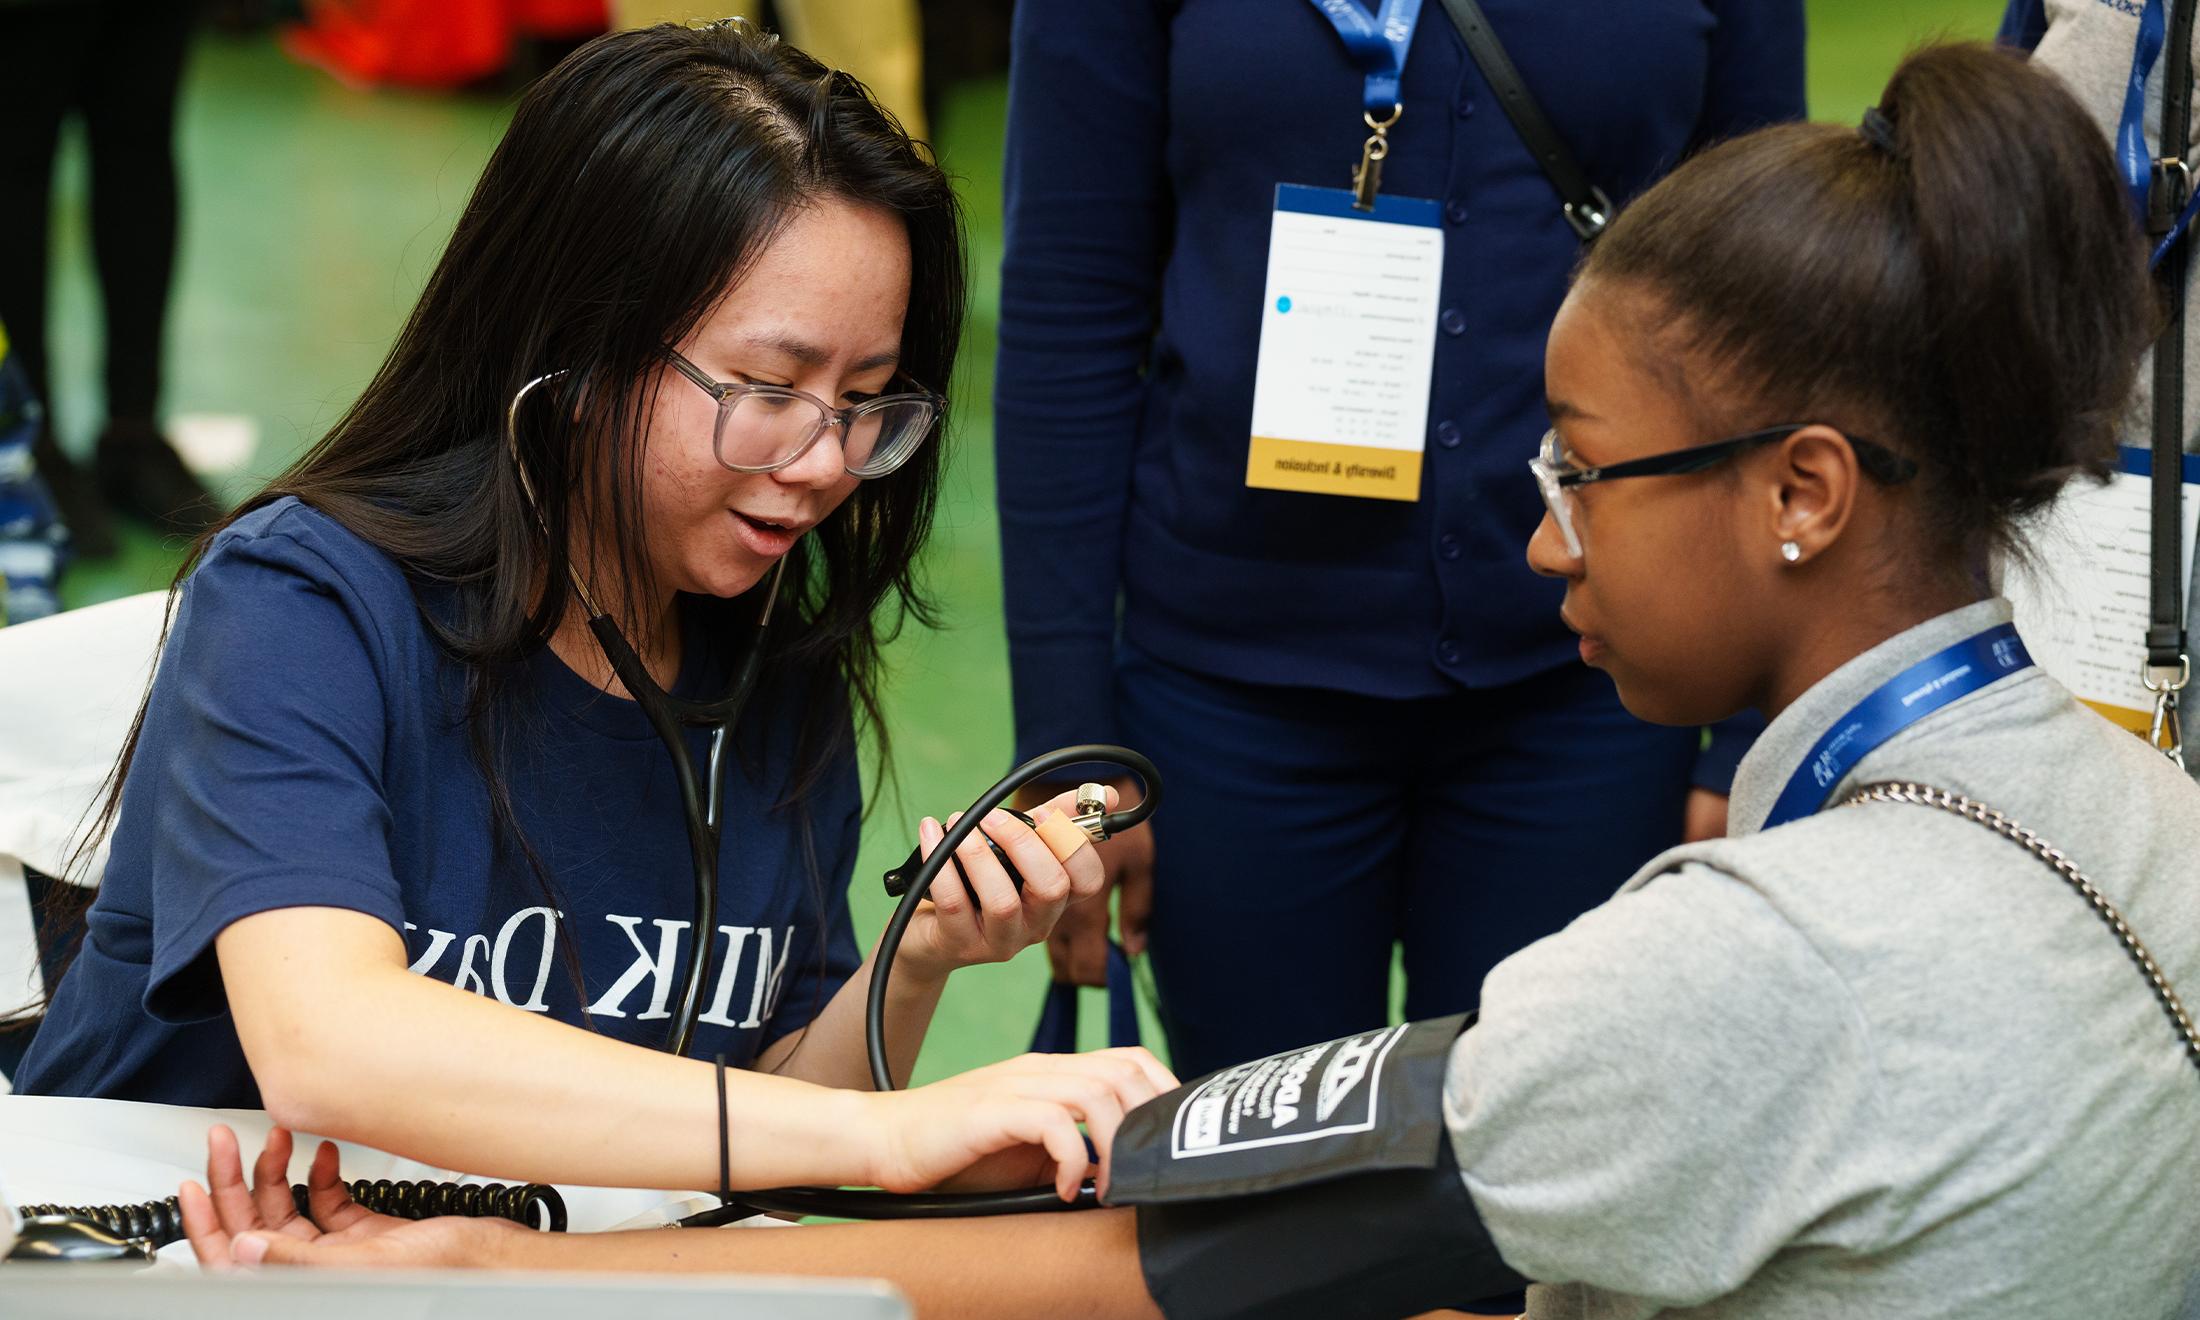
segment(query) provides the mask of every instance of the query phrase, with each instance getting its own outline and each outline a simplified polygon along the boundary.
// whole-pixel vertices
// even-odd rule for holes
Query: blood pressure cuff
[[[1460,1015],[1340,1039],[1226,1069],[1150,1102],[1127,1116],[1113,1143],[1110,1204],[1137,1206],[1141,1262],[1150,1292],[1170,1320],[1405,1316],[1515,1291],[1525,1282],[1504,1264],[1460,1178],[1442,1114],[1443,1080],[1451,1046],[1473,1018]]]

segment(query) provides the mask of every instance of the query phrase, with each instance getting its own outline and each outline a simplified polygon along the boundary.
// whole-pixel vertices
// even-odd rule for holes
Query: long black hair
[[[414,583],[450,603],[421,617],[465,675],[468,739],[489,789],[499,844],[517,844],[546,884],[541,863],[520,833],[499,755],[522,659],[545,645],[574,602],[567,551],[577,509],[613,547],[624,632],[639,639],[648,626],[635,605],[654,596],[640,524],[640,474],[653,373],[799,208],[832,198],[883,209],[905,224],[912,266],[899,370],[936,391],[948,387],[965,309],[962,216],[947,177],[859,82],[737,19],[696,28],[668,25],[604,36],[575,51],[526,93],[388,358],[358,400],[307,454],[231,516],[292,495],[394,559]],[[933,515],[943,455],[936,434],[892,475],[866,482],[788,554],[764,684],[803,708],[784,805],[798,802],[866,730],[884,758],[878,699],[880,648],[904,618],[933,621],[913,568]],[[704,638],[738,638],[753,625],[753,603],[693,599],[687,617]],[[71,868],[80,868],[114,819],[145,715],[141,706],[100,809]],[[508,449],[505,411],[526,382],[555,371],[556,384],[533,391]],[[179,586],[220,528],[203,536],[176,580]],[[540,499],[531,504],[517,462]]]

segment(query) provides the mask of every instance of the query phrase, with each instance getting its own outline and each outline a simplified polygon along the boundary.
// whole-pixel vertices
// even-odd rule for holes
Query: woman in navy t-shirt
[[[910,567],[929,523],[941,462],[935,436],[964,306],[959,212],[948,182],[853,81],[740,24],[619,34],[577,52],[525,97],[388,363],[325,440],[205,542],[181,586],[155,682],[122,764],[111,862],[19,1081],[25,1092],[269,1109],[277,1121],[481,1174],[582,1183],[706,1186],[718,1177],[714,1055],[746,1066],[728,1081],[736,1186],[858,1181],[916,1187],[1003,1147],[1046,1143],[1066,1185],[1086,1173],[1080,1119],[1100,1130],[1169,1078],[1143,1053],[1013,1063],[919,1091],[869,1097],[861,1012],[869,978],[845,903],[861,818],[855,716],[874,717],[882,605],[917,603]],[[949,970],[1042,940],[1068,899],[1101,883],[1091,848],[1060,862],[1037,836],[1004,816],[987,827],[1026,877],[1020,896],[981,841],[960,851],[972,891],[950,884],[910,928],[893,979],[888,1032],[905,1075]],[[784,564],[760,683],[731,741],[715,928],[699,933],[673,764],[589,631],[594,606],[613,617],[657,683],[676,696],[714,699],[761,636],[757,600]],[[683,970],[705,940],[713,961],[688,1059],[657,1050]]]

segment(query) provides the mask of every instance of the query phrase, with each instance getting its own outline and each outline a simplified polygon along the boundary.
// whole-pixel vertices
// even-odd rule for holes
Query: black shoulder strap
[[[1476,0],[1442,0],[1443,6],[1465,42],[1469,52],[1525,145],[1530,149],[1562,199],[1564,215],[1584,243],[1592,242],[1609,223],[1614,210],[1607,196],[1597,188],[1566,145],[1526,85]]]
[[[2181,536],[2184,421],[2185,297],[2189,243],[2174,243],[2157,267],[2166,309],[2162,332],[2155,345],[2153,405],[2151,582],[2147,658],[2150,683],[2171,684],[2187,671]],[[2185,158],[2190,147],[2192,97],[2192,46],[2196,7],[2193,0],[2174,0],[2167,43],[2161,140],[2149,206],[2149,229],[2158,237],[2169,232],[2192,194],[2193,170]]]

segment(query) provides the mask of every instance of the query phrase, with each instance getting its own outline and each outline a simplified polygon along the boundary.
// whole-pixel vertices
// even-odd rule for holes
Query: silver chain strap
[[[1916,783],[1895,782],[1866,785],[1838,804],[1844,807],[1879,802],[1896,802],[1938,808],[1990,828],[2037,856],[2073,887],[2113,931],[2142,972],[2183,1039],[2185,1053],[2196,1068],[2200,1068],[2200,1031],[2150,953],[2116,908],[2061,850],[1996,810],[1958,794]]]

